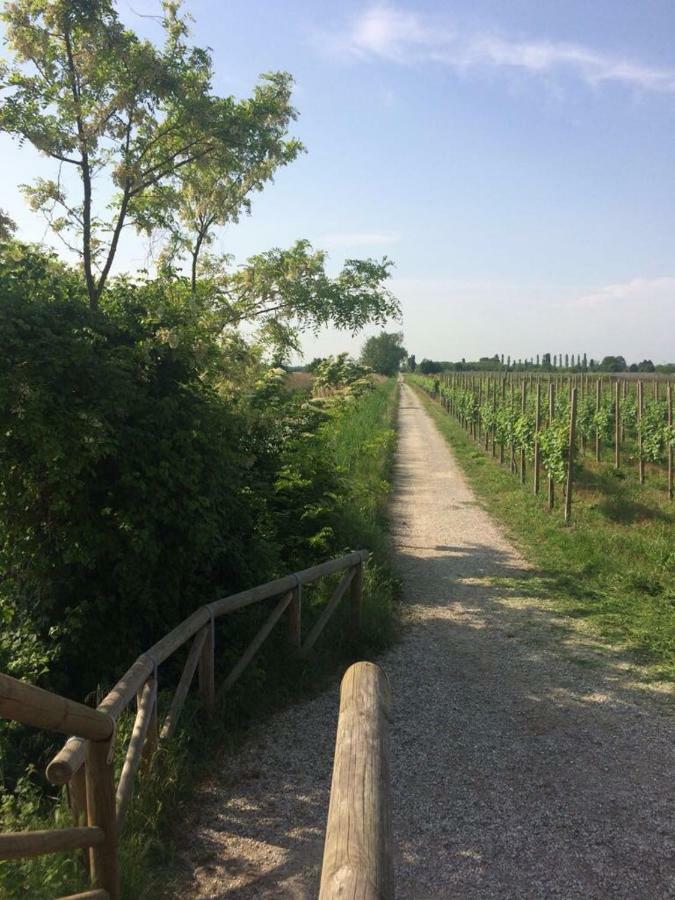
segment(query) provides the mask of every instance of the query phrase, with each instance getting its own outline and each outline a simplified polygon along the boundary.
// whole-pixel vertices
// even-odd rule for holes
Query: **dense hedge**
[[[118,281],[102,299],[99,312],[89,310],[78,275],[31,247],[12,244],[0,251],[0,550],[0,669],[78,698],[109,686],[133,658],[204,601],[342,551],[353,538],[339,509],[347,475],[330,455],[322,430],[334,414],[287,390],[278,374],[264,370],[236,339],[225,341],[208,309],[194,310],[177,283]],[[5,751],[5,777],[15,767]],[[25,756],[25,739],[12,739]]]

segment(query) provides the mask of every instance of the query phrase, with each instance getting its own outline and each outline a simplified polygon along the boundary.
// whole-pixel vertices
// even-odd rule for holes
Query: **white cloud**
[[[675,276],[665,276],[657,278],[635,278],[627,282],[610,284],[596,289],[578,297],[573,301],[573,305],[590,307],[608,304],[629,303],[636,306],[641,306],[648,303],[660,303],[667,300],[675,311]]]
[[[675,94],[675,69],[655,67],[597,51],[580,44],[542,40],[520,40],[486,32],[469,32],[390,5],[374,5],[354,20],[350,28],[344,34],[321,35],[321,48],[363,59],[383,59],[403,64],[434,62],[461,71],[484,69],[516,69],[536,75],[548,75],[553,72],[567,70],[590,85],[611,82],[646,91]]]
[[[338,247],[348,247],[381,246],[393,244],[400,240],[400,235],[396,232],[382,231],[364,232],[340,232],[324,234],[318,237],[316,241],[317,246]]]

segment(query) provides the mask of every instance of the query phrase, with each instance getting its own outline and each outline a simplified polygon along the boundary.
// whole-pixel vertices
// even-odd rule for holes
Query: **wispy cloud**
[[[320,235],[317,239],[317,245],[331,247],[350,247],[381,246],[393,244],[400,240],[399,232],[383,231],[358,232],[339,232]]]
[[[543,40],[522,40],[489,32],[472,32],[420,14],[389,5],[374,5],[357,17],[344,32],[321,36],[321,44],[324,49],[362,59],[380,59],[402,64],[432,62],[450,67],[458,71],[511,69],[541,76],[567,70],[591,86],[610,82],[649,92],[675,93],[675,69],[656,67],[598,51],[581,44]]]
[[[635,306],[668,301],[675,311],[675,276],[666,276],[655,278],[635,278],[626,282],[606,285],[578,297],[573,301],[573,305],[589,307],[608,304],[629,303]]]

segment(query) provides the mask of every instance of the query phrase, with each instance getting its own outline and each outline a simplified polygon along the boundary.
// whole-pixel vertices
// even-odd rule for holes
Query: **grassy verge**
[[[663,495],[661,484],[642,486],[606,465],[585,461],[575,485],[573,524],[564,526],[560,508],[548,513],[543,496],[533,497],[529,477],[526,487],[483,451],[452,417],[416,387],[422,401],[451,447],[482,503],[504,527],[536,570],[517,587],[522,592],[553,602],[562,613],[578,620],[578,625],[623,650],[644,680],[674,680],[675,668],[675,508]]]
[[[213,768],[217,755],[231,752],[245,736],[250,723],[316,692],[332,680],[354,659],[371,657],[388,645],[395,633],[398,584],[388,562],[386,546],[386,507],[395,442],[396,384],[392,378],[361,397],[324,426],[322,436],[344,476],[345,491],[335,501],[340,533],[349,536],[351,548],[367,547],[374,553],[365,576],[363,628],[357,639],[349,631],[347,603],[336,613],[318,643],[316,652],[305,662],[290,653],[283,623],[275,629],[262,650],[210,722],[204,724],[197,708],[188,703],[177,736],[160,747],[151,773],[143,778],[128,810],[120,848],[123,898],[158,898],[175,895],[171,888],[175,842],[170,823],[180,821],[182,804],[189,798],[192,784]],[[0,897],[52,897],[86,889],[83,860],[75,854],[60,854],[30,860],[0,861]],[[3,797],[1,811],[4,830],[63,827],[72,823],[64,798],[55,796],[52,811],[46,814],[44,799],[26,779],[16,794]],[[246,619],[237,644],[228,643],[226,657],[220,660],[223,671],[232,666],[269,611],[262,605],[243,612]],[[303,598],[303,630],[306,634],[326,601],[332,584],[306,588]],[[118,769],[133,721],[128,717],[119,722]],[[160,698],[160,706],[168,709],[169,695]]]

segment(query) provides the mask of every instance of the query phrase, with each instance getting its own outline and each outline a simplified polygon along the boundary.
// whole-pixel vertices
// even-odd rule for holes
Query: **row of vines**
[[[539,377],[517,378],[500,376],[452,373],[438,376],[409,375],[411,381],[421,387],[464,427],[494,457],[507,464],[524,484],[530,471],[534,493],[539,493],[542,472],[547,480],[548,508],[554,508],[556,501],[556,485],[564,485],[562,493],[566,521],[570,519],[575,468],[586,458],[635,471],[640,483],[644,483],[647,472],[660,480],[664,476],[669,499],[673,499],[673,449],[675,445],[675,429],[673,425],[673,384],[590,377],[548,378]]]

